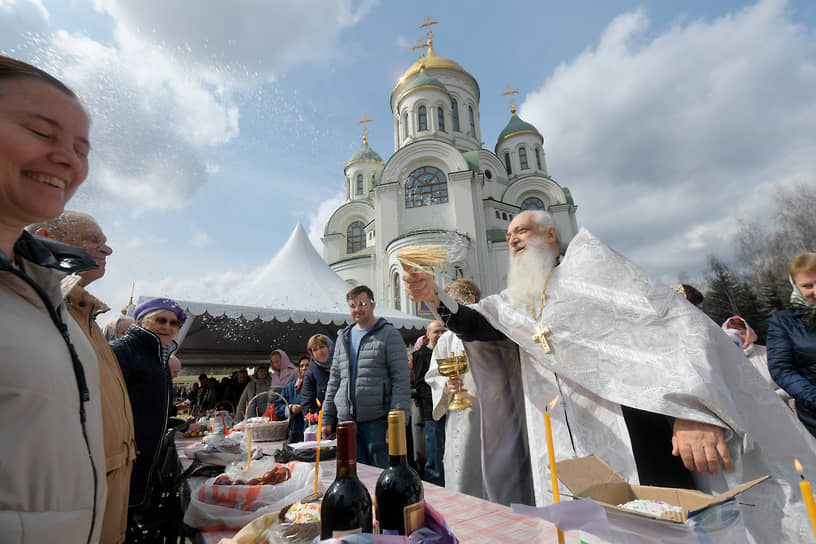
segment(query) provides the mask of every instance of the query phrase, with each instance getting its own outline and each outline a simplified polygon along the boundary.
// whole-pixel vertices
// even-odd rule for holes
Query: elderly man
[[[372,290],[362,284],[350,290],[346,297],[354,323],[339,331],[323,406],[323,435],[328,437],[334,434],[336,423],[346,421],[355,421],[357,425],[356,448],[358,462],[384,468],[388,462],[388,453],[386,441],[388,411],[401,410],[406,413],[406,421],[410,412],[410,392],[408,360],[405,345],[398,331],[383,318],[377,319],[374,315],[375,303]]]
[[[547,212],[522,212],[509,224],[507,236],[511,256],[508,289],[471,307],[461,306],[444,293],[436,293],[431,277],[423,273],[405,273],[406,290],[413,300],[427,302],[447,325],[464,339],[482,409],[482,444],[485,492],[489,500],[544,505],[552,501],[542,417],[559,394],[561,401],[551,407],[556,455],[560,459],[597,454],[630,481],[658,485],[677,485],[687,478],[699,490],[718,494],[735,485],[769,473],[774,478],[742,494],[744,502],[757,505],[743,509],[747,525],[757,542],[799,541],[809,528],[790,467],[794,454],[807,465],[816,466],[812,441],[741,353],[714,323],[670,288],[659,285],[584,229],[572,240],[561,263],[556,230]],[[670,464],[670,453],[680,457],[688,473]]]
[[[433,351],[439,338],[445,331],[444,325],[439,321],[431,321],[427,327],[422,344],[412,355],[412,372],[411,395],[413,400],[411,422],[411,430],[413,437],[414,458],[421,478],[436,485],[444,486],[444,475],[442,461],[444,450],[444,421],[438,422],[433,419],[432,414],[433,410],[431,388],[424,378],[430,367]]]
[[[131,473],[136,451],[132,410],[125,382],[117,360],[95,318],[110,309],[86,290],[86,286],[105,275],[106,258],[112,253],[102,229],[90,215],[66,210],[58,218],[26,227],[30,232],[84,249],[93,259],[98,268],[80,274],[80,279],[68,294],[69,313],[81,328],[95,351],[99,362],[99,366],[106,477],[108,489],[100,541],[107,543],[124,543],[127,520],[127,508]]]

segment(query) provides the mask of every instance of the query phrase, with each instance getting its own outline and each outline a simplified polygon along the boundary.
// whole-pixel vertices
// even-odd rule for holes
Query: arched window
[[[363,195],[364,193],[364,185],[363,178],[362,174],[358,174],[356,181],[356,195]]]
[[[495,212],[496,219],[500,219],[500,213],[497,209]]]
[[[535,148],[535,154],[537,167],[540,171],[542,169],[542,165],[541,161],[540,152],[538,148]]]
[[[505,165],[507,173],[507,174],[511,174],[512,172],[510,158],[509,152],[504,154]]]
[[[440,107],[437,108],[438,114],[438,119],[439,131],[444,132],[446,132],[444,110]]]
[[[347,254],[351,254],[361,250],[365,247],[364,226],[362,221],[355,221],[350,224],[347,229]]]
[[[519,150],[519,154],[520,166],[521,170],[529,169],[526,148],[520,146]]]
[[[474,114],[472,106],[468,106],[469,114],[470,131],[470,135],[474,138],[476,137]]]
[[[456,132],[460,132],[460,125],[459,120],[458,105],[456,100],[452,100],[452,108],[453,130]]]
[[[397,310],[401,310],[400,282],[400,278],[399,273],[395,272],[392,278],[393,300],[393,307]]]
[[[418,109],[418,131],[428,131],[427,122],[427,112],[425,106],[420,106]]]
[[[545,209],[543,201],[538,198],[534,197],[529,197],[523,201],[520,207],[522,211],[528,210],[532,210]]]
[[[444,172],[434,167],[426,166],[417,169],[411,172],[405,185],[405,204],[406,208],[434,205],[448,202],[448,194],[446,178]]]
[[[407,139],[409,135],[408,124],[408,114],[406,111],[403,115],[403,139]]]
[[[503,220],[507,220],[507,216],[506,212],[503,212],[502,214],[502,218]]]

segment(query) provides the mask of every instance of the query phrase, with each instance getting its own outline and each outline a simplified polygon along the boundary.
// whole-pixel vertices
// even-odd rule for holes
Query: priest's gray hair
[[[92,223],[96,224],[96,220],[91,216],[87,214],[70,210],[65,210],[60,216],[40,222],[34,223],[25,227],[26,232],[34,234],[41,229],[45,229],[50,235],[61,241],[66,239],[74,228],[79,224]]]
[[[540,226],[543,231],[545,231],[551,227],[556,228],[556,242],[558,246],[560,254],[563,254],[566,248],[562,245],[560,233],[555,225],[553,217],[548,211],[542,210],[526,210],[521,213],[529,214],[531,218],[533,218],[534,222]]]

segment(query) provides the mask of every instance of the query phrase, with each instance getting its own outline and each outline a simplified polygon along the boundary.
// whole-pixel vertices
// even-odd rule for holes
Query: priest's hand
[[[424,302],[433,304],[435,308],[439,306],[439,300],[436,293],[436,288],[434,284],[432,276],[426,272],[420,271],[411,272],[405,271],[402,276],[405,285],[406,293],[413,302]]]
[[[715,425],[683,419],[676,419],[674,423],[672,441],[672,455],[681,457],[686,468],[691,471],[714,474],[718,472],[721,460],[725,472],[733,472],[733,463],[725,441],[725,430],[721,427]]]
[[[453,393],[464,391],[468,391],[462,387],[462,382],[459,378],[454,376],[455,377],[448,378],[446,385],[448,390]]]

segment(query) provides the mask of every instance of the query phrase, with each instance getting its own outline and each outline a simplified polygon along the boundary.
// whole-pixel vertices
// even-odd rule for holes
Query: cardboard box
[[[630,484],[599,457],[594,456],[565,460],[557,463],[558,478],[578,498],[591,498],[606,508],[619,512],[652,519],[659,519],[684,524],[688,519],[713,506],[724,503],[738,494],[767,479],[767,475],[752,481],[741,484],[720,495],[714,496],[695,490],[634,485]],[[622,508],[616,505],[625,503],[635,499],[645,499],[660,500],[675,506],[683,507],[683,512],[665,512],[659,517]]]

